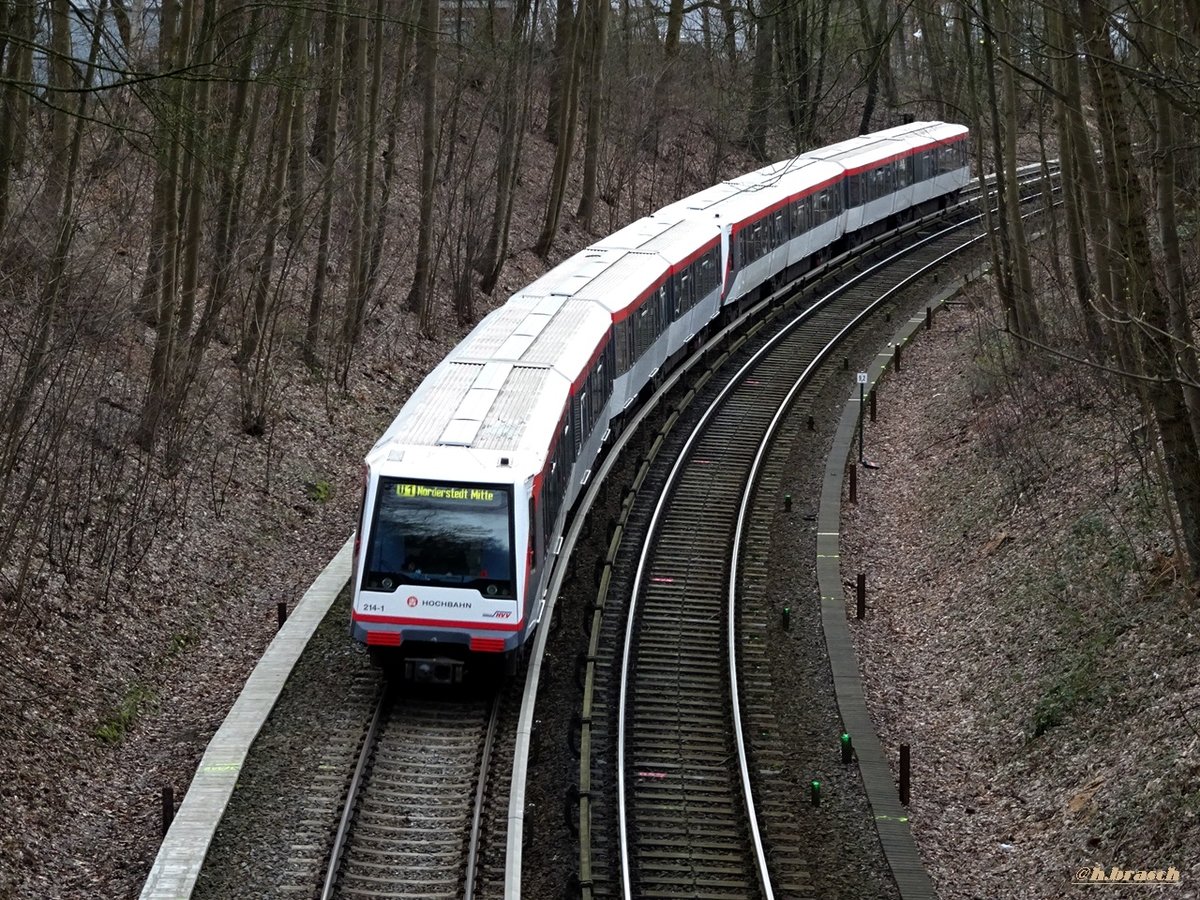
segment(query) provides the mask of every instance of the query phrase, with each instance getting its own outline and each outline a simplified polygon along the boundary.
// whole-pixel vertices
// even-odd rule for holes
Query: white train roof
[[[933,122],[914,122],[839,143],[813,152],[816,157],[837,162],[844,167],[848,174],[855,174],[919,149],[948,142],[965,136],[969,130],[964,126]]]
[[[599,305],[556,296],[531,296],[527,289],[490,314],[425,378],[369,455],[368,463],[405,462],[405,471],[412,473],[415,461],[427,455],[420,448],[463,448],[464,453],[454,467],[459,477],[478,477],[481,469],[495,468],[502,457],[523,476],[539,471],[572,384],[585,373],[611,326],[611,315]],[[429,477],[450,477],[450,473],[429,472]]]
[[[687,265],[696,257],[707,251],[720,240],[720,229],[716,220],[689,220],[685,219],[672,225],[644,244],[641,249],[647,252],[656,253],[673,267]]]
[[[720,239],[720,230],[716,220],[699,220],[695,218],[682,218],[678,215],[657,213],[652,216],[641,218],[592,246],[597,249],[626,249],[659,254],[670,266],[681,266],[690,263],[692,259],[706,251]]]
[[[681,220],[681,215],[663,215],[661,211],[650,216],[642,217],[595,243],[588,249],[606,250],[610,249],[629,250],[641,249],[644,245],[671,228]]]
[[[799,156],[778,162],[695,194],[672,205],[668,210],[684,209],[711,213],[714,221],[740,223],[757,215],[764,210],[779,206],[834,181],[843,174],[843,168],[835,162]]]
[[[366,458],[385,471],[403,458],[405,474],[416,477],[511,479],[513,473],[522,478],[540,471],[573,384],[587,373],[613,322],[624,318],[653,287],[719,240],[722,222],[740,223],[832,182],[849,170],[876,165],[903,152],[958,140],[968,133],[966,126],[918,122],[857,138],[772,164],[701,191],[634,222],[567,259],[486,316],[421,383]],[[505,476],[494,470],[508,466],[518,470]]]
[[[671,269],[667,261],[657,254],[637,251],[631,251],[623,254],[579,286],[572,295],[577,299],[596,302],[610,313],[612,320],[620,320],[632,312],[634,306],[654,286],[665,279]]]

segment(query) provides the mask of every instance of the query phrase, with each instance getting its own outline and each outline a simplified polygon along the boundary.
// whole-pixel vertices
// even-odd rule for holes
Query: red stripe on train
[[[470,641],[470,650],[473,652],[504,652],[504,640],[500,638],[484,638],[472,637]]]
[[[366,643],[372,646],[400,646],[401,642],[401,633],[393,631],[368,631]]]

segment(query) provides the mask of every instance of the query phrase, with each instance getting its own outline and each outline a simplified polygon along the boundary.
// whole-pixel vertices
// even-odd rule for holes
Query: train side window
[[[651,342],[651,335],[653,331],[653,324],[651,319],[652,309],[649,302],[644,302],[637,314],[635,354],[635,359],[641,359]]]
[[[529,502],[528,536],[529,548],[529,568],[531,572],[536,571],[540,554],[538,546],[536,523],[536,513],[535,498],[530,495]]]
[[[701,269],[695,291],[695,302],[698,302],[708,296],[715,288],[715,280],[714,276],[715,268],[711,251],[700,260]]]
[[[584,424],[586,420],[586,403],[587,393],[585,388],[573,399],[572,404],[574,414],[575,432],[574,448],[576,457],[578,456],[581,446],[584,430]]]
[[[607,394],[605,390],[605,368],[603,354],[588,379],[588,394],[590,400],[588,414],[588,432],[592,432],[607,398]]]
[[[776,211],[774,218],[775,224],[775,247],[781,246],[790,240],[788,224],[785,217],[785,210]]]

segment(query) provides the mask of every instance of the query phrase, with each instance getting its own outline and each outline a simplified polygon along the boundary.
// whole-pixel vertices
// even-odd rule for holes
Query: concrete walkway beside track
[[[902,900],[934,900],[936,893],[915,845],[905,807],[901,805],[896,784],[869,713],[848,622],[849,608],[843,584],[840,562],[841,500],[845,473],[855,451],[860,410],[859,388],[856,383],[844,408],[827,460],[818,515],[817,554],[818,585],[821,596],[821,617],[839,710],[845,731],[852,736],[855,753],[884,853],[895,879]],[[903,323],[887,346],[870,362],[863,398],[867,398],[895,359],[897,350],[907,344],[927,322],[924,311]],[[989,267],[983,265],[950,288],[940,292],[926,304],[932,314],[958,293],[963,285],[985,273]]]
[[[352,536],[320,573],[266,649],[220,728],[213,736],[159,851],[140,895],[141,900],[186,900],[191,896],[211,842],[233,792],[249,750],[271,712],[293,668],[317,628],[348,581],[353,547]]]

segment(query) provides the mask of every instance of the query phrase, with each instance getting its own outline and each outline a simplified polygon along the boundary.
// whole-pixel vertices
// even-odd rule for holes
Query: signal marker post
[[[863,445],[864,439],[863,430],[864,426],[863,417],[863,407],[865,400],[865,387],[868,381],[868,373],[864,372],[857,372],[857,381],[859,388],[858,429],[858,460],[861,465],[863,462],[864,450]]]

